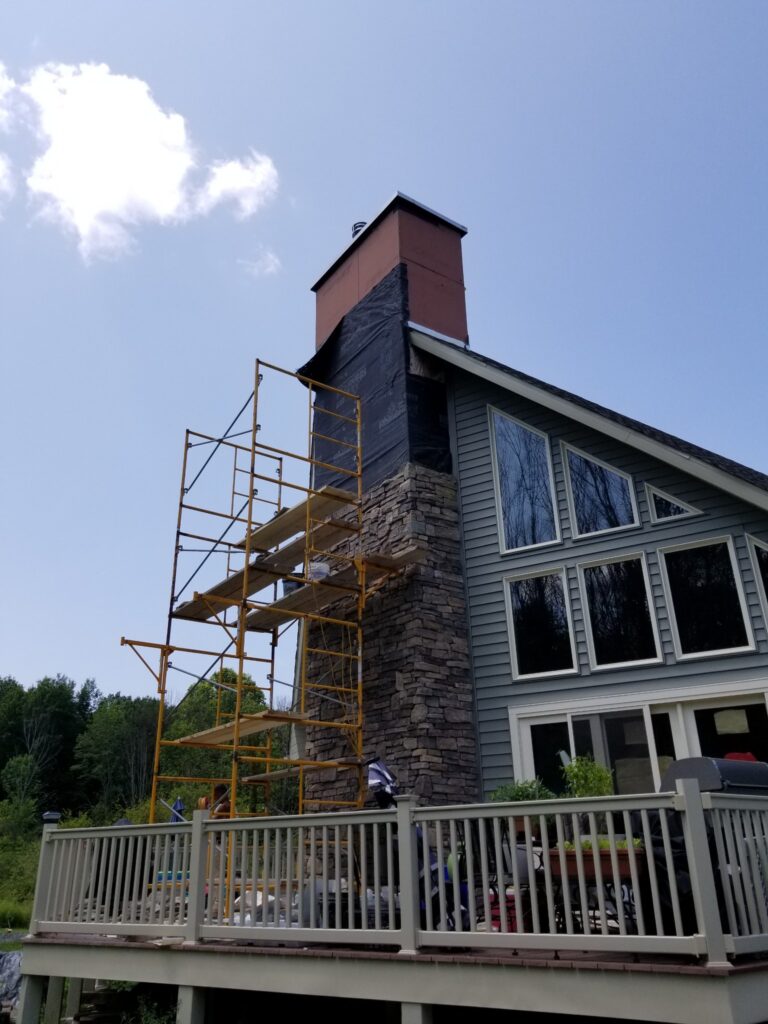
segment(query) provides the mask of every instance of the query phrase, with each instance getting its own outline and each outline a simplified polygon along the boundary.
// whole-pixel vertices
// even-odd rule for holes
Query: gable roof
[[[768,475],[564,390],[549,384],[468,349],[461,343],[439,336],[424,328],[410,323],[410,340],[415,347],[470,373],[580,422],[667,463],[768,512]]]

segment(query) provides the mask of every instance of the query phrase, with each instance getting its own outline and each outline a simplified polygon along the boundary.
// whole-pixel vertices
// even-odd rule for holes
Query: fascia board
[[[411,331],[411,341],[418,348],[471,374],[485,379],[494,384],[639,450],[763,510],[768,512],[768,493],[699,460],[676,451],[662,443],[623,426],[595,412],[580,407],[569,401],[526,382],[509,376],[499,369],[476,362],[459,348],[451,348],[420,332]]]

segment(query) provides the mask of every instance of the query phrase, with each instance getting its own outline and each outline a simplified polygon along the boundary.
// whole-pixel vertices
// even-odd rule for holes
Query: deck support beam
[[[401,1005],[401,1024],[432,1024],[432,1006],[429,1004],[419,1003],[403,1002]]]
[[[79,1012],[83,988],[83,978],[69,978],[65,1006],[65,1017],[72,1018]]]
[[[59,976],[51,976],[48,980],[45,1002],[45,1007],[43,1019],[44,1024],[59,1024],[61,1017],[62,1004],[64,989],[64,978]]]
[[[42,975],[24,975],[21,984],[20,997],[16,1017],[17,1024],[38,1024],[42,1007],[43,995],[46,977]]]
[[[198,987],[179,985],[178,990],[176,1024],[203,1024],[205,1009],[205,989]]]

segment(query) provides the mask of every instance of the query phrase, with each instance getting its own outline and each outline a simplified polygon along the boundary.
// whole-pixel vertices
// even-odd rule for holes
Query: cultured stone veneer
[[[460,543],[456,483],[453,477],[409,462],[398,474],[376,485],[364,498],[363,551],[395,554],[415,545],[427,552],[423,563],[411,565],[370,597],[364,611],[364,756],[380,755],[397,776],[401,792],[415,794],[421,803],[437,804],[478,800],[477,751],[468,645],[465,595],[460,560]],[[306,794],[309,799],[348,799],[352,794],[351,773],[328,770],[307,775]],[[336,729],[307,730],[307,754],[314,759],[329,759],[349,752]],[[312,717],[333,718],[338,713],[336,704],[314,700],[306,707]],[[340,612],[346,601],[335,606]]]

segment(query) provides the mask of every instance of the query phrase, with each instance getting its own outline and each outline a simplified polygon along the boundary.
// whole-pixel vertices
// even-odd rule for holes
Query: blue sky
[[[104,691],[151,692],[151,680],[118,638],[163,639],[184,427],[219,432],[248,394],[255,355],[295,368],[313,351],[313,282],[348,240],[351,222],[370,217],[398,188],[469,227],[464,249],[470,339],[474,349],[765,471],[768,192],[768,6],[758,2],[462,2],[417,0],[300,2],[133,0],[6,3],[0,2],[0,283],[2,448],[0,670],[29,685],[45,673],[94,678]],[[268,411],[288,442],[301,444],[296,415],[278,402]]]

